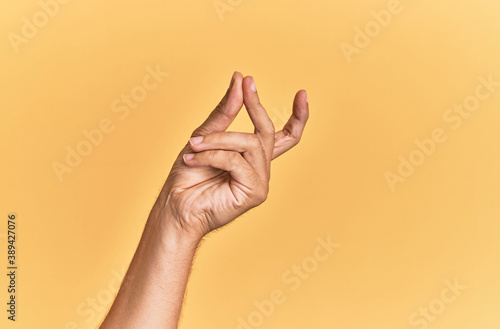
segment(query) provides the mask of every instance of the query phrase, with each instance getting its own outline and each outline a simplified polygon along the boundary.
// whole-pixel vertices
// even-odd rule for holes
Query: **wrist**
[[[192,251],[193,253],[205,234],[201,231],[187,228],[183,226],[181,221],[175,216],[169,208],[169,204],[165,203],[160,207],[157,201],[151,212],[146,223],[145,233],[146,232],[157,237],[160,244],[164,247],[177,252],[188,251]]]

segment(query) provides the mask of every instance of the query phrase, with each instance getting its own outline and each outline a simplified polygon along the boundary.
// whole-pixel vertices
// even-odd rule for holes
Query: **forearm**
[[[177,325],[187,282],[193,258],[199,239],[188,236],[175,226],[174,222],[168,216],[161,214],[156,204],[148,219],[138,247],[114,303],[100,329],[156,328],[175,329]]]

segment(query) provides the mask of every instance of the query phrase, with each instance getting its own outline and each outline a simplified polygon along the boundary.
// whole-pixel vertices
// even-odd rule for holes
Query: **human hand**
[[[238,72],[234,72],[230,86],[220,103],[201,126],[194,131],[188,144],[182,149],[173,166],[156,204],[157,210],[168,223],[198,239],[213,230],[222,227],[243,213],[265,201],[269,190],[271,160],[286,152],[299,142],[309,115],[306,91],[300,90],[294,98],[292,115],[281,131],[275,132],[274,126],[260,102],[253,77],[244,77]],[[254,133],[226,132],[244,104],[246,109],[255,128]]]

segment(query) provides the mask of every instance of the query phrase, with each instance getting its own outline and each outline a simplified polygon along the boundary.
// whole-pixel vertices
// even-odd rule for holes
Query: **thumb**
[[[240,72],[234,72],[230,85],[225,95],[215,109],[211,113],[207,119],[193,133],[191,137],[201,136],[218,132],[224,132],[230,125],[233,122],[243,105],[243,98],[242,85],[243,77]]]

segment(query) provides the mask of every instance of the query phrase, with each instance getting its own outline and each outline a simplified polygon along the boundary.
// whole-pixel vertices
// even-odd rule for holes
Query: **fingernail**
[[[196,137],[190,138],[190,140],[189,141],[191,145],[195,145],[199,144],[203,141],[204,137],[202,136],[198,136],[200,137]]]
[[[192,159],[193,159],[194,155],[195,154],[184,154],[183,157],[184,161],[188,161]]]
[[[254,92],[258,91],[256,89],[256,87],[255,82],[252,78],[251,90]]]
[[[306,91],[306,103],[308,103],[308,95]]]

